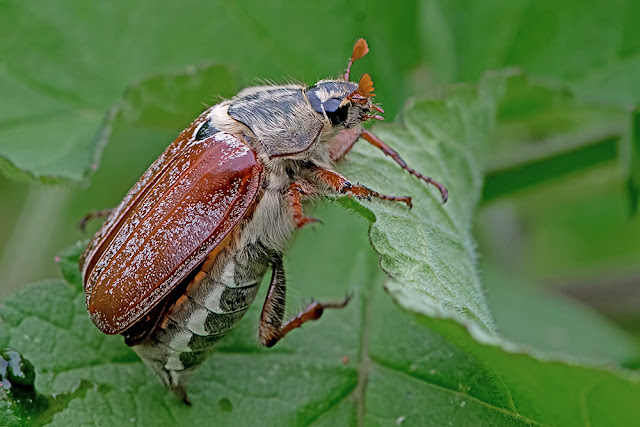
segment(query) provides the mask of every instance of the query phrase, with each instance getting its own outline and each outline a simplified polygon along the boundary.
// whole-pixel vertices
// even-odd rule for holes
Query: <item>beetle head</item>
[[[369,113],[373,110],[383,112],[381,108],[371,102],[371,98],[375,96],[373,93],[374,89],[372,81],[368,74],[363,75],[358,83],[348,81],[351,64],[368,53],[368,47],[365,39],[359,39],[355,45],[344,76],[344,80],[323,80],[307,90],[306,96],[315,112],[321,114],[330,120],[331,124],[335,127],[353,128],[365,120],[372,118],[382,120],[380,116]]]

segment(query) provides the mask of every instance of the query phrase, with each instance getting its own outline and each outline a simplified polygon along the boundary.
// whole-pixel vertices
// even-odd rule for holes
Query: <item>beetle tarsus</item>
[[[321,305],[322,305],[324,309],[341,309],[345,307],[350,302],[353,297],[353,293],[347,293],[343,299],[342,301],[325,303],[317,303]]]
[[[379,115],[366,114],[364,115],[363,116],[363,120],[373,119],[381,121],[385,120],[384,117],[383,117]]]

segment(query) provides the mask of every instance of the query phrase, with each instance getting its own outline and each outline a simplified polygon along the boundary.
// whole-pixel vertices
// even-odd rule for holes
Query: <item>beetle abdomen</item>
[[[184,295],[178,299],[156,330],[138,345],[134,349],[147,364],[154,370],[167,386],[173,389],[181,389],[185,382],[187,373],[201,364],[211,351],[212,346],[225,336],[244,315],[256,296],[260,282],[269,262],[266,254],[263,260],[256,263],[254,257],[246,257],[247,246],[236,249],[226,248],[216,254],[215,259],[210,271],[199,273]]]

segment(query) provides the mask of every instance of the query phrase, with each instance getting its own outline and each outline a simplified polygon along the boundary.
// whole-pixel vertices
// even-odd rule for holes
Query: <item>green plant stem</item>
[[[618,158],[618,144],[620,140],[620,135],[608,135],[592,141],[588,141],[560,152],[554,150],[523,162],[519,162],[493,170],[487,172],[482,198],[483,202],[489,202],[499,198],[511,195],[519,191],[606,163],[614,161]]]

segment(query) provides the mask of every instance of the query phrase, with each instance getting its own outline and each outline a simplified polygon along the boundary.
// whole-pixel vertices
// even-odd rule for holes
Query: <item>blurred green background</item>
[[[114,206],[151,162],[202,109],[260,79],[297,80],[313,84],[317,79],[341,73],[355,39],[365,36],[373,52],[354,66],[355,73],[370,72],[388,121],[397,120],[408,97],[438,96],[456,82],[475,82],[487,71],[517,66],[523,73],[510,81],[505,99],[498,112],[498,131],[487,159],[487,182],[476,223],[481,267],[487,279],[487,298],[505,298],[495,316],[517,316],[505,293],[491,292],[497,277],[509,277],[511,286],[536,286],[587,304],[640,337],[640,223],[635,213],[638,195],[640,146],[636,107],[640,101],[640,3],[635,1],[431,0],[376,4],[369,2],[174,2],[140,1],[94,3],[66,0],[56,2],[0,1],[0,166],[5,173],[0,176],[0,299],[29,282],[58,275],[53,258],[64,247],[87,236],[75,224],[88,212]],[[131,105],[145,107],[133,117],[126,114]]]

